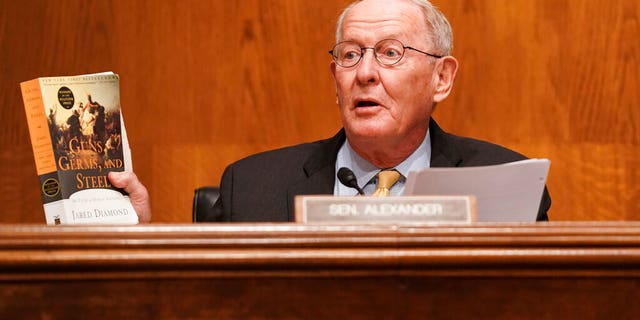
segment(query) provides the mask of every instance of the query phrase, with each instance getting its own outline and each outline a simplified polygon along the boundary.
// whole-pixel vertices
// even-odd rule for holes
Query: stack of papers
[[[442,168],[431,168],[416,172],[410,172],[402,195],[475,195],[477,202],[477,222],[535,222],[545,185],[550,163],[549,159],[530,159],[509,163],[489,166]]]

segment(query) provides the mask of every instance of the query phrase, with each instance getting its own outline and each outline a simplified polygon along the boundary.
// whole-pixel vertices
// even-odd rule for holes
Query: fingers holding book
[[[145,186],[140,182],[135,173],[125,171],[123,172],[109,172],[109,180],[113,186],[124,189],[128,194],[133,207],[137,214],[140,223],[150,223],[152,214],[151,213],[149,195]]]

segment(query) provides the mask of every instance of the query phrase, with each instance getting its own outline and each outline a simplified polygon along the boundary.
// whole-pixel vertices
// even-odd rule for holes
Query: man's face
[[[354,139],[395,143],[401,143],[407,139],[423,139],[428,127],[428,122],[434,103],[434,89],[438,79],[434,71],[438,63],[437,59],[412,50],[406,49],[402,60],[391,66],[382,66],[375,58],[372,50],[366,50],[359,63],[349,69],[339,66],[332,62],[331,69],[335,82],[338,102],[344,127],[350,141]],[[422,11],[409,1],[368,0],[358,4],[350,10],[344,18],[341,33],[343,41],[354,41],[362,47],[374,47],[377,42],[384,39],[397,39],[405,45],[427,52],[438,54],[427,41],[429,33]]]

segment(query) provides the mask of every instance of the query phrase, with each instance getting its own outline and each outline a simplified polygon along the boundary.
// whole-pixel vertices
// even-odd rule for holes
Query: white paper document
[[[550,161],[546,159],[530,159],[509,163],[489,166],[442,168],[431,168],[416,172],[410,172],[405,185],[403,195],[475,195],[477,200],[477,221],[482,222],[532,222],[536,220],[538,210],[550,165]]]

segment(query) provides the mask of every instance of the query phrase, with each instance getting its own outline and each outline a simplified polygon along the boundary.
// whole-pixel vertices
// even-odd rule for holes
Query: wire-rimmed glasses
[[[376,59],[381,65],[390,66],[399,62],[403,57],[406,49],[413,50],[434,58],[442,58],[442,56],[426,52],[409,46],[405,46],[402,42],[396,39],[385,39],[378,42],[372,47],[362,47],[354,41],[343,41],[338,43],[329,52],[332,56],[334,60],[339,66],[347,68],[352,67],[359,63],[367,49],[372,49]]]

